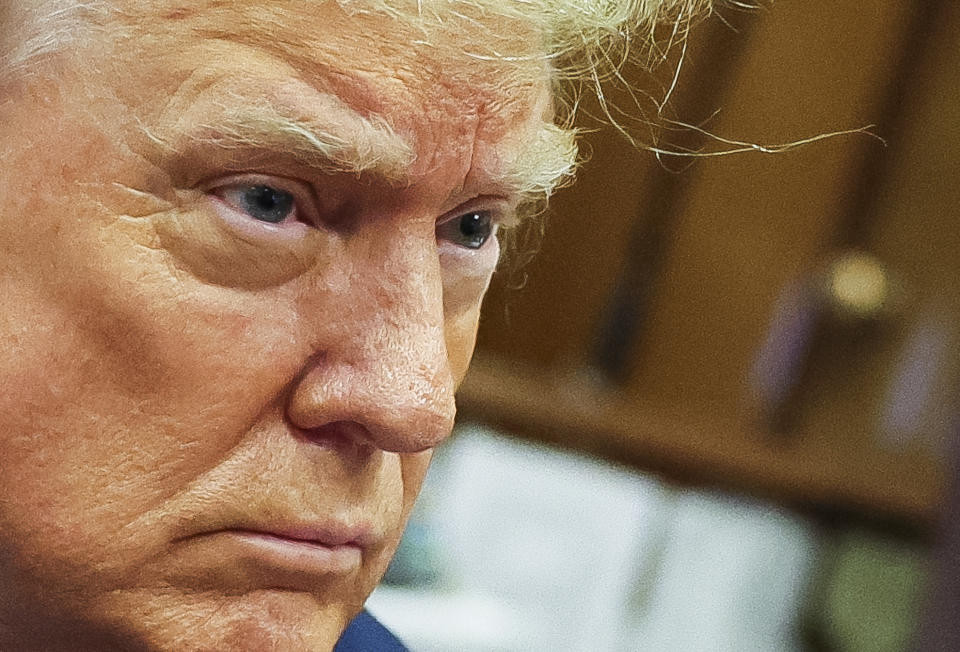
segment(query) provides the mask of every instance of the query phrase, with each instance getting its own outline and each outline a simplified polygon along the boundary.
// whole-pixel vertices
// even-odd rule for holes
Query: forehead
[[[391,79],[402,82],[417,80],[426,86],[439,85],[450,91],[459,89],[473,93],[492,93],[508,87],[543,81],[544,70],[538,34],[525,22],[479,15],[472,16],[450,9],[435,15],[418,15],[415,4],[394,13],[366,8],[368,1],[356,0],[351,2],[262,0],[206,0],[184,3],[156,0],[149,2],[127,0],[134,11],[125,12],[140,31],[155,34],[166,33],[186,43],[217,40],[246,45],[277,56],[324,86],[341,81],[354,90],[364,90],[360,80]],[[352,71],[351,78],[336,79],[337,72]]]
[[[323,112],[323,95],[337,97],[359,116],[381,120],[412,144],[421,173],[435,164],[437,146],[470,140],[481,148],[494,142],[538,140],[530,136],[549,122],[549,74],[537,31],[522,21],[449,11],[429,16],[416,14],[416,3],[397,14],[370,9],[365,1],[345,2],[210,0],[195,2],[126,0],[118,18],[123,22],[123,58],[135,57],[168,71],[169,96],[231,94],[229,101],[255,102],[261,99],[281,101],[294,113]],[[156,89],[132,87],[125,92],[142,95],[130,101],[141,105],[157,95]],[[471,151],[470,156],[484,155],[483,151]]]

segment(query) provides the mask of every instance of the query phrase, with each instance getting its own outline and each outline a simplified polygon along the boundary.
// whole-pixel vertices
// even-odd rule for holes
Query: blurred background
[[[590,158],[575,185],[554,197],[538,255],[523,267],[507,262],[487,300],[474,366],[459,393],[460,427],[439,455],[396,560],[368,606],[417,651],[845,651],[960,650],[957,631],[960,512],[953,513],[955,441],[960,423],[960,214],[960,4],[952,0],[781,0],[753,11],[730,6],[696,25],[685,44],[675,45],[655,74],[628,73],[646,117],[659,124],[661,148],[706,152],[748,149],[723,156],[682,157],[639,151],[613,129],[597,129],[584,136]],[[775,145],[867,126],[874,135],[848,134],[773,153],[739,143]],[[643,123],[626,125],[642,139]]]

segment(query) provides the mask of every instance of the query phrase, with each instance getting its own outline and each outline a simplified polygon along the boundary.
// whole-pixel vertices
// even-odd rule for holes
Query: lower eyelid
[[[298,239],[306,236],[312,228],[308,225],[296,220],[289,220],[279,223],[272,223],[259,221],[245,214],[211,190],[206,193],[207,200],[224,225],[239,236],[258,240],[267,244],[288,242],[292,239]]]
[[[500,242],[495,233],[480,248],[470,249],[454,243],[445,241],[438,243],[441,260],[441,264],[447,267],[454,266],[468,276],[475,276],[490,273],[495,269],[499,261],[501,250]]]

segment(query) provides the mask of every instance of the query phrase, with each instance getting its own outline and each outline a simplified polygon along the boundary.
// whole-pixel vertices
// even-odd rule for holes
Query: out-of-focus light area
[[[825,536],[813,520],[765,502],[721,493],[680,489],[651,477],[582,456],[523,442],[478,425],[465,425],[438,454],[402,544],[384,582],[368,601],[368,608],[418,652],[502,652],[711,651],[766,652],[812,650],[902,651],[912,635],[927,567],[923,548],[853,527],[838,536]]]
[[[495,280],[485,304],[474,363],[458,393],[459,429],[438,454],[396,560],[368,606],[419,652],[607,652],[915,652],[960,650],[960,291],[960,72],[960,3],[950,0],[781,1],[749,11],[732,2],[698,25],[653,75],[624,70],[635,93],[608,88],[610,116],[645,115],[654,126],[625,119],[623,127],[661,151],[658,157],[627,142],[618,131],[588,120],[605,111],[583,99],[584,150],[590,153],[576,184],[553,197],[544,235],[529,263],[524,237]]]
[[[830,295],[838,310],[855,318],[865,319],[875,316],[888,304],[890,289],[888,274],[883,265],[877,258],[864,253],[852,252],[840,257],[831,264],[828,277]]]

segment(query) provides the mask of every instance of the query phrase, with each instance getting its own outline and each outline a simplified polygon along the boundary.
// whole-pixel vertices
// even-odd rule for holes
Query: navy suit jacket
[[[365,610],[359,613],[349,625],[334,648],[334,652],[410,652],[407,648],[390,632]]]

